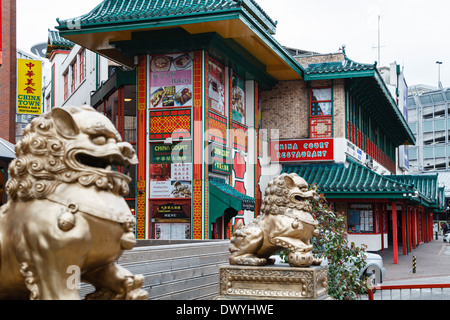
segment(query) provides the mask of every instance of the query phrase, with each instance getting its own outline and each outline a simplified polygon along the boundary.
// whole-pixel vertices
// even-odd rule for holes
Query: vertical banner
[[[139,161],[137,173],[137,197],[136,220],[136,233],[137,239],[146,239],[146,219],[147,215],[146,204],[147,201],[146,196],[146,155],[147,145],[146,141],[147,105],[147,56],[139,56],[138,61],[137,87],[138,105],[138,133],[137,140],[138,157]]]
[[[42,61],[23,59],[18,59],[17,66],[18,73],[17,74],[17,113],[22,114],[42,114],[42,104],[41,100],[42,92]]]
[[[203,133],[203,129],[201,125],[203,120],[202,105],[202,58],[202,52],[200,51],[194,53],[194,61],[193,74],[194,78],[193,91],[193,119],[194,123],[193,146],[193,159],[194,163],[193,168],[192,203],[192,238],[195,240],[202,240],[202,218],[203,214],[202,205],[203,186],[202,179],[203,160],[202,155],[202,147],[204,142]]]

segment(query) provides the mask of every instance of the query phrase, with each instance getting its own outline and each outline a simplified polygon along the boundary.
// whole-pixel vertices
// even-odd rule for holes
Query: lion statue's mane
[[[6,191],[12,199],[26,201],[34,199],[42,199],[53,193],[57,186],[63,183],[71,184],[77,182],[85,187],[95,186],[100,190],[109,191],[121,196],[129,194],[129,186],[130,178],[114,171],[106,173],[71,166],[72,161],[68,161],[68,157],[72,154],[67,154],[65,146],[67,140],[58,133],[51,118],[51,114],[47,113],[32,120],[25,129],[23,138],[17,144],[15,150],[17,159],[13,160],[9,168],[10,178],[6,185]],[[85,111],[96,112],[93,108],[84,105],[81,109]],[[68,108],[68,112],[75,113],[79,112],[78,108]],[[121,141],[120,135],[116,140]]]

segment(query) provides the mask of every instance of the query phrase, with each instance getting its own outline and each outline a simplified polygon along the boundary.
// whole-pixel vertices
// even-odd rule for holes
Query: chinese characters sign
[[[209,159],[210,167],[210,171],[213,172],[222,174],[227,175],[231,175],[231,149],[226,147],[215,145],[217,144],[210,144],[210,161]]]
[[[41,97],[42,91],[42,61],[23,59],[18,59],[17,67],[18,71],[17,80],[17,113],[22,114],[42,114],[42,109]]]
[[[330,161],[334,160],[334,146],[333,139],[307,139],[303,140],[297,140],[275,141],[271,141],[271,160],[274,162],[290,162],[313,161]]]

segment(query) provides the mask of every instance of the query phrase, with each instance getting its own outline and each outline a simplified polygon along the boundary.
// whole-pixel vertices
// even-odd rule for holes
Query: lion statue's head
[[[317,192],[314,190],[310,190],[307,182],[295,173],[288,174],[284,173],[270,181],[265,191],[264,197],[262,201],[261,213],[268,215],[285,214],[286,210],[291,209],[303,210],[310,212],[312,211],[312,206],[309,200],[310,200],[317,196]]]
[[[23,138],[16,145],[16,158],[9,167],[10,178],[6,185],[6,191],[13,200],[29,201],[35,199],[43,199],[54,191],[58,185],[77,183],[85,187],[94,186],[100,190],[108,191],[121,196],[128,195],[131,178],[119,172],[113,170],[113,167],[122,166],[129,166],[137,164],[137,158],[133,148],[128,142],[122,142],[121,136],[109,119],[90,106],[57,108],[32,120],[25,130]]]

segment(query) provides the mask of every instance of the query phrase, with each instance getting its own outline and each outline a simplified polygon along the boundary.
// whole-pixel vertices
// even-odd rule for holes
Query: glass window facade
[[[409,124],[412,131],[416,136],[417,142],[417,148],[410,148],[409,154],[411,162],[410,167],[410,172],[450,170],[448,158],[450,154],[450,90],[437,90],[425,92],[418,95],[410,95],[408,98],[408,106],[410,113],[410,119]]]

